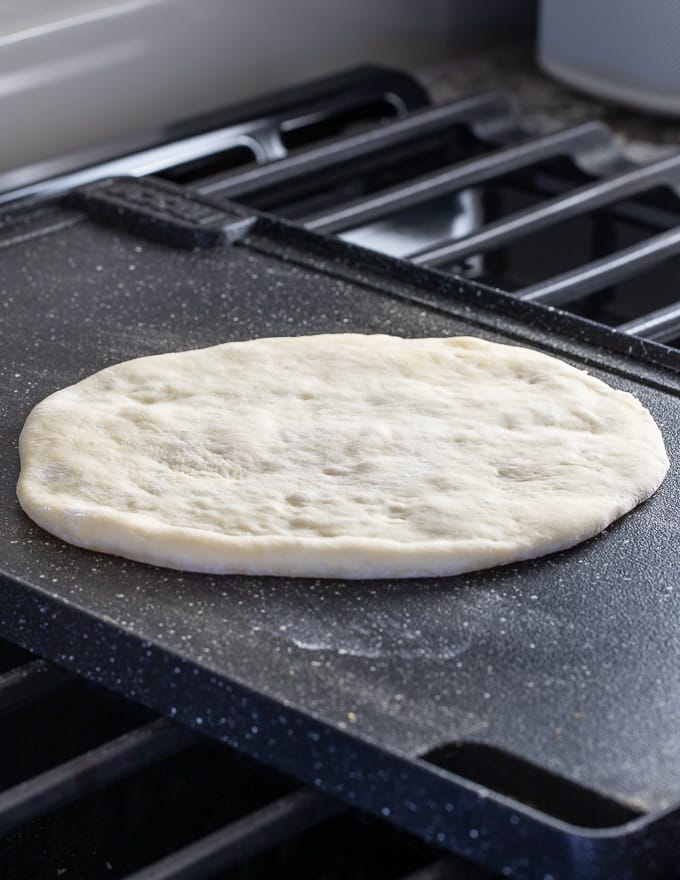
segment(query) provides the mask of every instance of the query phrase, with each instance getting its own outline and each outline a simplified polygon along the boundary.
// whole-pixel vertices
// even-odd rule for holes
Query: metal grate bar
[[[197,186],[195,190],[203,195],[217,193],[224,198],[240,198],[255,191],[259,191],[280,183],[319,172],[344,161],[353,160],[406,143],[417,137],[423,137],[457,123],[468,123],[489,118],[510,119],[509,106],[505,100],[494,94],[482,94],[441,107],[416,112],[402,119],[380,126],[375,129],[303,150],[264,167],[243,170]]]
[[[73,680],[73,676],[57,667],[43,660],[38,659],[22,665],[0,675],[0,714],[10,711],[65,687]]]
[[[658,342],[668,342],[680,336],[680,301],[672,304],[620,325],[617,329],[623,332],[643,337]]]
[[[538,229],[546,228],[588,211],[595,210],[646,190],[655,185],[664,184],[680,184],[680,155],[675,155],[667,159],[575,189],[568,193],[543,202],[534,208],[514,213],[471,234],[455,241],[445,241],[409,256],[415,264],[437,267],[505,245]]]
[[[129,876],[126,880],[205,880],[248,858],[323,822],[346,808],[312,789],[301,789],[291,795],[285,796],[145,868]]]
[[[26,822],[71,802],[100,790],[120,779],[174,754],[190,745],[196,739],[193,734],[165,719],[158,719],[11,788],[0,794],[0,834],[6,833]]]
[[[426,200],[518,170],[547,159],[572,152],[581,148],[591,149],[609,141],[608,135],[599,123],[587,123],[510,147],[493,151],[480,157],[456,163],[432,174],[424,175],[406,184],[398,185],[371,196],[359,198],[339,208],[304,220],[304,225],[311,230],[326,233],[336,233],[348,228],[372,222],[389,213],[418,204]]]
[[[588,295],[605,287],[638,275],[654,265],[680,253],[680,226],[671,230],[646,239],[637,244],[558,276],[520,290],[516,292],[520,299],[552,305],[560,305]]]
[[[178,141],[140,151],[129,155],[86,167],[55,177],[0,192],[0,205],[34,196],[48,197],[96,180],[114,176],[142,176],[153,173],[225,150],[245,147],[251,150],[256,161],[263,162],[270,158],[267,151],[269,146],[258,140],[259,133],[244,125],[228,127],[197,135]],[[0,178],[0,187],[14,172],[10,172]],[[45,173],[49,172],[49,163],[45,163]]]

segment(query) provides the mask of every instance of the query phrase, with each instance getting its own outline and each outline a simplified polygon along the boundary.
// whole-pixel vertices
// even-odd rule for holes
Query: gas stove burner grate
[[[238,171],[194,185],[196,190],[214,200],[230,199],[295,220],[313,231],[329,234],[430,267],[451,271],[508,291],[526,300],[568,309],[609,326],[659,342],[677,345],[680,338],[680,307],[675,280],[680,263],[680,154],[639,167],[620,154],[611,131],[597,121],[532,139],[517,123],[507,103],[497,94],[484,94],[432,109],[423,110],[369,132],[283,158],[262,169]]]
[[[427,95],[411,78],[396,72],[365,68],[181,126],[155,136],[164,141],[127,152],[124,144],[105,147],[106,161],[74,156],[53,161],[52,165],[22,169],[0,178],[0,203],[53,196],[73,187],[115,175],[142,176],[155,174],[218,202],[230,200],[295,221],[317,232],[338,235],[346,240],[435,269],[458,274],[549,307],[558,307],[624,332],[675,347],[680,346],[680,307],[676,281],[680,267],[680,154],[640,167],[623,156],[611,131],[600,122],[589,122],[536,138],[520,126],[504,96],[490,92],[425,110]]]
[[[126,880],[193,880],[215,877],[247,877],[251,880],[272,876],[314,878],[321,869],[329,880],[376,877],[410,880],[443,880],[447,877],[481,880],[492,875],[378,822],[362,817],[317,791],[303,787],[243,758],[227,746],[218,746],[168,720],[158,717],[75,676],[0,641],[0,735],[6,765],[0,772],[0,874],[4,880],[23,880],[27,877],[122,878]],[[44,743],[52,727],[61,731],[62,736]],[[352,853],[343,852],[349,833],[353,840]],[[33,746],[43,737],[43,754]]]

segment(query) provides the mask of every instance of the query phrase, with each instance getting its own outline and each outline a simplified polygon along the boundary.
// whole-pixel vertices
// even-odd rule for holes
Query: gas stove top
[[[229,301],[229,333],[351,325],[426,333],[430,327],[467,328],[535,343],[636,385],[673,420],[679,368],[680,308],[674,283],[680,246],[680,158],[638,167],[620,154],[609,130],[597,122],[534,138],[518,124],[503,96],[489,93],[430,108],[422,88],[403,74],[365,69],[194,122],[168,135],[168,141],[121,155],[108,146],[87,167],[75,156],[54,163],[49,178],[37,167],[5,180],[0,245],[7,248],[6,272],[27,287],[7,291],[17,329],[30,320],[29,293],[41,302],[68,265],[68,282],[91,293],[88,309],[68,299],[33,323],[40,342],[50,320],[53,342],[62,326],[80,329],[54,362],[65,374],[83,369],[79,357],[131,357],[158,343],[204,344],[212,329],[203,310],[217,284],[242,284],[242,300]],[[641,808],[614,764],[594,788],[612,787],[612,798],[597,794],[570,754],[576,783],[477,742],[425,749],[429,769],[414,768],[432,783],[407,797],[412,765],[336,766],[367,733],[353,710],[343,712],[337,741],[316,725],[328,708],[321,693],[306,747],[287,752],[288,717],[235,682],[244,715],[259,711],[261,720],[240,719],[238,707],[197,715],[193,698],[229,683],[230,672],[210,675],[192,655],[175,668],[151,636],[134,646],[128,629],[156,625],[151,577],[94,566],[101,593],[83,615],[84,573],[38,537],[36,554],[47,553],[23,579],[8,573],[5,587],[17,601],[0,620],[5,636],[131,698],[125,701],[9,646],[0,691],[13,757],[0,798],[0,864],[5,878],[33,876],[168,878],[290,876],[435,880],[443,877],[603,878],[615,864],[618,877],[641,878],[641,863],[662,877],[674,853],[674,820],[662,811],[662,771],[650,766],[648,799]],[[106,271],[112,289],[121,288],[120,324],[100,338],[81,333],[96,309],[111,308],[91,286],[90,268]],[[398,750],[397,720],[414,743],[428,720],[376,701],[371,736]],[[422,668],[421,695],[450,687],[449,669],[416,651],[406,665]],[[348,630],[358,607],[371,629],[372,593],[355,595],[347,588],[330,602]],[[674,522],[657,516],[668,534],[665,544],[658,527],[631,572],[646,582],[653,575],[644,558],[668,556]],[[254,630],[241,646],[250,689],[266,691],[283,670],[253,665]],[[296,696],[317,673],[302,646],[278,690]],[[446,593],[480,627],[484,591],[480,583]],[[379,668],[354,669],[352,644],[341,638],[337,674],[378,682]],[[295,584],[273,592],[258,584],[278,619],[294,613]],[[167,301],[126,296],[131,277],[139,291],[166,272]],[[238,755],[233,745],[314,785],[307,789]],[[172,275],[188,271],[197,304],[188,306],[172,288]],[[192,605],[217,612],[213,587],[192,582]],[[423,606],[423,593],[384,586],[394,600]],[[436,849],[437,844],[493,867],[495,876]],[[375,624],[375,636],[397,649],[400,630]],[[306,307],[291,309],[284,291],[294,278]],[[43,354],[29,366],[39,385],[50,369]],[[129,587],[129,601],[118,604],[105,579]],[[321,266],[330,299],[324,305],[312,268]],[[607,755],[584,740],[581,764]],[[36,605],[48,567],[57,586]],[[638,676],[623,645],[617,655],[627,675]],[[239,251],[211,257],[211,245],[237,244]],[[380,818],[347,811],[342,800],[358,803]],[[428,843],[386,827],[388,821],[416,831]],[[362,786],[362,778],[384,789],[380,803]],[[257,617],[257,591],[238,600]],[[474,680],[478,722],[488,705]],[[7,498],[8,531],[21,527]],[[241,586],[227,584],[225,612]],[[136,706],[135,700],[164,711],[164,719]],[[231,743],[231,748],[209,744],[205,732]],[[524,602],[513,580],[503,594]],[[670,577],[668,564],[656,576],[660,589]],[[177,700],[171,688],[174,673],[183,677]],[[554,678],[544,704],[565,685]],[[508,727],[521,749],[521,722]],[[555,768],[570,750],[558,741]],[[658,821],[646,838],[646,810]],[[35,579],[33,600],[18,596]],[[659,621],[655,642],[664,645],[664,621]],[[233,732],[224,738],[215,733],[228,720]],[[119,641],[108,641],[112,622],[119,627]],[[558,612],[545,591],[546,616]],[[143,236],[133,244],[123,237],[132,230]],[[530,714],[531,692],[518,697]],[[487,598],[502,601],[491,583]],[[108,224],[126,230],[118,240]],[[170,240],[184,250],[162,249]]]
[[[294,877],[298,880],[346,880],[350,878],[433,880],[454,876],[460,880],[482,880],[489,875],[476,867],[310,790],[230,749],[157,718],[149,711],[37,659],[6,642],[0,641],[0,739],[4,758],[0,776],[0,875],[6,880],[39,880],[57,877],[93,880],[101,878],[244,878]]]
[[[517,122],[506,99],[495,92],[472,96],[442,107],[428,108],[426,93],[412,80],[400,74],[366,69],[183,125],[167,133],[168,142],[121,156],[112,155],[124,145],[108,145],[93,153],[107,159],[77,168],[93,154],[63,157],[50,163],[51,177],[41,180],[45,166],[22,168],[0,178],[0,204],[47,197],[86,182],[114,175],[153,175],[182,185],[217,202],[228,199],[288,218],[308,228],[426,266],[453,273],[672,347],[680,346],[680,312],[676,281],[680,267],[680,153],[640,166],[623,155],[612,132],[602,122],[586,122],[558,132],[533,136]]]

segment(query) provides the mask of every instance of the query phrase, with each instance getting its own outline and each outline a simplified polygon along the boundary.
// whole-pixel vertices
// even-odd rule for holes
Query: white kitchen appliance
[[[568,0],[542,0],[539,21],[538,60],[546,71],[567,83],[599,97],[647,111],[680,116],[680,4],[675,0]]]

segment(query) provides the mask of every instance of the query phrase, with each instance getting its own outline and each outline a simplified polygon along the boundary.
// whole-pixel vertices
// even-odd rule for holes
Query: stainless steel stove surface
[[[53,165],[53,175],[43,180],[44,169],[25,169],[4,181],[3,202],[21,208],[79,185],[111,175],[154,175],[184,186],[216,203],[233,201],[287,218],[300,225],[443,272],[459,274],[551,308],[560,308],[663,345],[680,348],[680,154],[639,166],[621,153],[609,129],[597,121],[534,137],[520,126],[502,95],[485,93],[432,109],[420,87],[401,75],[367,70],[294,94],[189,125],[173,138],[126,155],[105,154],[83,169],[73,156]],[[289,780],[237,754],[6,644],[0,643],[0,741],[5,759],[0,770],[0,876],[9,880],[50,877],[142,880],[283,877],[370,880],[479,880],[497,876]],[[529,860],[518,873],[510,869],[505,876],[535,877]]]

